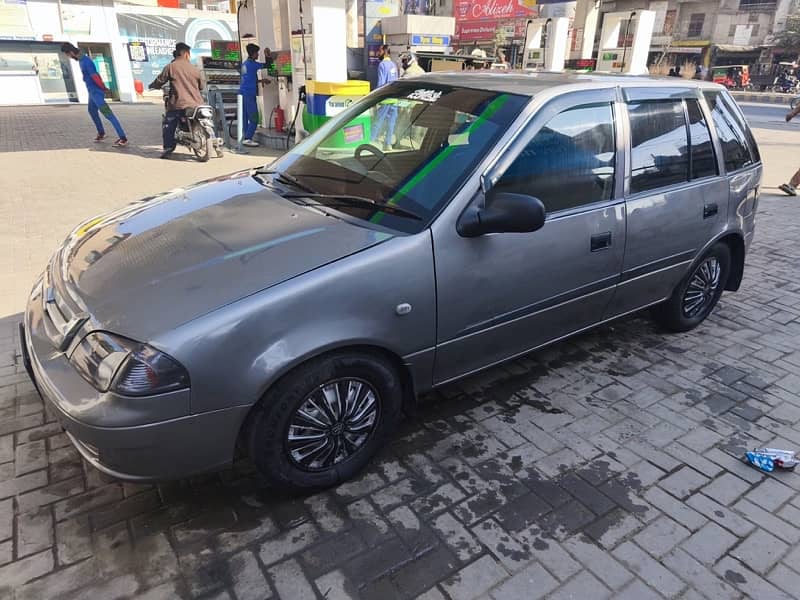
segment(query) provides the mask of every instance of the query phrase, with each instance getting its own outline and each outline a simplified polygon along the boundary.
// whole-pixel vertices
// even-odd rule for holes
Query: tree
[[[787,18],[785,29],[778,33],[774,34],[773,39],[774,45],[780,48],[795,49],[800,50],[800,15],[794,15]]]

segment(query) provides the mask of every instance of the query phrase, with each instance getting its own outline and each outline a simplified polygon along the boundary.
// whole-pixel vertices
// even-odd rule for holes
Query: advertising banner
[[[212,56],[212,40],[236,40],[236,30],[235,17],[228,20],[208,18],[189,18],[133,13],[117,12],[118,33],[124,42],[144,43],[147,62],[130,62],[134,78],[149,84],[173,58],[172,54],[177,42],[182,41],[188,44],[192,49],[192,61],[199,66],[201,56]]]
[[[536,5],[528,0],[455,0],[454,15],[457,22],[469,21],[498,20],[520,18],[529,18],[537,16]]]

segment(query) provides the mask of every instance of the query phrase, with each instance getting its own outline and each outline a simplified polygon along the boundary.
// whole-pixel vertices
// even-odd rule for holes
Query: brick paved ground
[[[290,499],[262,486],[246,462],[220,474],[155,487],[117,483],[84,466],[28,383],[15,350],[15,316],[0,321],[0,598],[285,598],[511,598],[792,598],[800,591],[800,473],[761,474],[737,460],[744,449],[761,444],[800,448],[800,276],[797,201],[764,195],[756,237],[741,293],[725,295],[710,321],[691,334],[663,335],[645,317],[630,318],[438,391],[400,432],[370,469],[354,481],[310,498]],[[778,165],[788,142],[775,131],[757,131],[768,164]],[[767,187],[775,186],[782,173],[768,171]]]
[[[103,144],[92,143],[96,133],[84,106],[66,105],[24,107],[0,107],[0,272],[3,284],[0,288],[0,318],[21,311],[31,284],[53,250],[73,227],[83,220],[142,197],[211,177],[262,164],[275,156],[278,152],[259,149],[248,155],[229,154],[205,164],[197,163],[184,148],[180,148],[171,161],[158,160],[161,146],[160,120],[161,106],[154,104],[114,105],[113,109],[125,128],[131,145],[123,150],[112,149],[113,129],[106,123],[110,141]]]

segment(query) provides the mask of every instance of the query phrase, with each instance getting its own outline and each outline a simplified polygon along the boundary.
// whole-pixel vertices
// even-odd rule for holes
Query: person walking
[[[264,62],[257,61],[260,46],[251,43],[246,46],[248,57],[242,64],[239,93],[242,97],[243,105],[243,122],[244,127],[242,144],[251,147],[257,147],[259,143],[252,139],[257,129],[259,116],[257,103],[258,83],[258,70],[270,68],[271,62],[271,52],[269,48],[264,49]],[[259,81],[262,83],[269,83],[269,79]]]
[[[797,196],[797,188],[800,183],[800,169],[798,169],[788,183],[780,184],[779,189],[789,196]],[[798,105],[785,115],[786,123],[790,121],[800,113],[800,102]]]
[[[392,146],[398,111],[396,104],[392,103],[380,103],[378,108],[377,117],[371,136],[371,141],[375,142],[380,138],[385,128],[386,131],[384,141],[384,149],[388,149]],[[377,88],[382,87],[398,79],[398,73],[397,66],[391,58],[391,53],[388,45],[382,45],[379,51],[379,55],[380,61],[378,69],[378,75]]]
[[[166,105],[166,112],[162,128],[163,151],[160,157],[166,159],[176,150],[175,132],[186,109],[205,104],[200,91],[204,88],[201,73],[190,61],[191,48],[186,44],[181,42],[176,45],[175,52],[176,58],[166,66],[153,82],[149,85],[149,89],[160,89],[169,82],[170,92]]]
[[[105,94],[108,90],[98,73],[93,61],[86,51],[82,53],[80,49],[71,43],[64,43],[61,47],[61,52],[79,63],[85,85],[89,94],[88,111],[97,131],[95,142],[102,142],[106,137],[105,130],[99,115],[101,113],[113,126],[119,138],[114,142],[113,147],[124,147],[128,145],[128,139],[119,121],[105,100]]]

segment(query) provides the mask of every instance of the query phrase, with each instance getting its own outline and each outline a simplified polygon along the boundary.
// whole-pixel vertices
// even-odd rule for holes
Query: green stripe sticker
[[[448,146],[416,174],[399,190],[394,195],[386,204],[391,205],[396,203],[401,197],[405,196],[446,159],[454,150],[457,146]],[[497,112],[501,109],[508,100],[510,96],[504,94],[499,96],[491,102],[483,112],[467,129],[464,133],[470,135],[483,125]],[[387,213],[381,212],[372,217],[370,221],[374,223],[379,223]]]

